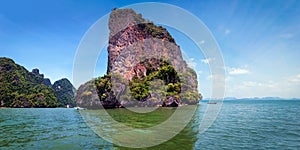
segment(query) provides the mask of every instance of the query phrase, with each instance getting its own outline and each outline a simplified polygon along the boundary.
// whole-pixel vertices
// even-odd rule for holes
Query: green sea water
[[[265,100],[261,101],[241,100],[230,100],[224,102],[221,110],[213,125],[205,132],[199,133],[200,122],[208,104],[204,101],[200,103],[190,123],[177,135],[168,141],[148,149],[299,149],[300,145],[300,101],[294,100]],[[84,110],[80,112],[73,109],[58,108],[46,109],[39,108],[19,109],[2,108],[0,111],[0,149],[128,149],[128,148],[117,146],[106,141],[98,135],[85,123],[82,114],[88,115],[89,113],[90,117],[101,116],[103,110]],[[107,125],[111,124],[104,118],[111,116],[117,121],[125,124],[128,126],[141,129],[157,125],[171,116],[175,110],[174,108],[160,108],[152,113],[140,114],[134,113],[125,109],[115,109],[107,111],[110,116],[102,116],[98,128],[109,134],[111,132]]]

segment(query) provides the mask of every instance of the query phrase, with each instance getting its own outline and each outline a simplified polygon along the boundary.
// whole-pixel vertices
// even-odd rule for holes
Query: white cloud
[[[198,63],[196,63],[194,58],[189,58],[189,60],[188,58],[186,62],[187,64],[190,68],[195,68],[197,64]]]
[[[278,97],[289,98],[300,97],[300,92],[299,94],[300,86],[300,74],[292,76],[288,77],[283,77],[282,79],[278,79],[275,81],[271,81],[273,80],[266,81],[262,80],[262,81],[249,80],[238,82],[234,81],[226,84],[226,96],[232,97],[231,96],[240,98],[245,97],[265,97],[269,96],[274,97]]]
[[[232,32],[228,29],[225,30],[225,35],[227,35],[231,33]]]
[[[213,79],[217,81],[225,81],[226,80],[226,76],[222,74],[212,74],[210,75],[209,75],[205,78],[208,80],[213,80]]]
[[[201,59],[201,63],[202,62],[206,64],[210,64],[209,63],[214,60],[214,58],[208,58],[206,59]]]
[[[229,76],[217,75],[208,75],[206,78],[206,80],[213,80],[213,78],[217,81],[223,81],[221,82],[225,81],[228,82],[229,80],[233,80],[233,78]]]
[[[248,81],[244,81],[243,83],[242,81],[242,86],[249,87],[264,87],[271,88],[275,87],[275,83],[272,81],[266,82],[262,82]]]
[[[229,73],[230,75],[234,75],[249,74],[250,72],[250,71],[246,69],[240,68],[229,68]]]
[[[206,41],[202,40],[200,41],[199,42],[200,46],[201,45],[205,43],[205,42]]]
[[[300,73],[296,74],[279,78],[280,79],[273,79],[269,78],[262,79],[258,78],[247,79],[239,78],[235,79],[236,76],[231,75],[225,76],[226,88],[225,88],[227,97],[235,97],[239,98],[248,97],[269,97],[267,96],[275,97],[292,98],[296,97],[300,98]],[[217,79],[217,82],[215,82],[215,84],[219,84],[218,82],[221,78],[221,76],[215,75],[210,75],[203,79],[207,81],[205,81],[200,80],[200,81],[200,85],[205,86],[201,84],[201,82],[206,83],[204,82],[210,83],[208,87],[207,84],[205,88],[207,88],[213,84],[212,79]],[[205,94],[206,98],[207,96],[212,93]],[[223,86],[223,84],[221,85],[222,84],[218,85],[219,87]]]
[[[211,80],[213,76],[212,75],[208,75],[206,78],[207,80]]]
[[[298,83],[300,83],[300,74],[296,74],[298,75],[293,76],[288,79],[289,82]]]
[[[251,81],[245,81],[241,84],[244,86],[249,87],[254,87],[259,85],[260,84],[262,83],[259,83]]]
[[[226,89],[226,96],[231,96],[240,98],[247,97],[256,97],[275,96],[279,96],[274,93],[279,93],[278,83],[277,85],[276,83],[269,81],[271,82],[267,82],[249,81],[242,81],[242,82],[227,84]],[[281,92],[283,92],[282,90]]]

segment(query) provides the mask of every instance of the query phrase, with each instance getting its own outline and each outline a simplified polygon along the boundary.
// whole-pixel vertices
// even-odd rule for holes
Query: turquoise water
[[[260,101],[240,100],[224,101],[221,112],[212,126],[205,132],[200,134],[197,132],[200,120],[207,106],[206,102],[201,102],[192,121],[183,131],[169,141],[152,148],[153,149],[299,149],[300,145],[300,101],[292,100],[268,100]],[[94,133],[85,123],[80,114],[77,110],[60,108],[50,109],[9,109],[5,108],[0,110],[0,149],[126,149],[109,143],[104,140]],[[109,114],[117,120],[121,122],[126,122],[138,128],[147,127],[159,123],[158,120],[165,119],[175,110],[162,108],[152,115],[137,115],[122,109],[114,110],[109,110]],[[122,113],[123,116],[117,115]]]

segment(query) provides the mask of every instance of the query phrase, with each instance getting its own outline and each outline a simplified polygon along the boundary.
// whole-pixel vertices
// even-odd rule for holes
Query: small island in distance
[[[1,57],[0,60],[0,107],[26,108],[31,108],[33,107],[38,108],[42,108],[67,107],[67,105],[71,107],[76,106],[74,99],[75,93],[75,89],[69,80],[65,78],[57,81],[52,85],[50,80],[48,78],[44,78],[44,75],[39,73],[39,69],[33,69],[31,73],[22,66],[17,64],[11,59],[5,57]]]

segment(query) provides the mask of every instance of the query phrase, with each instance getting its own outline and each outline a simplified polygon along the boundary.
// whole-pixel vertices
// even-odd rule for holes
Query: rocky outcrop
[[[43,84],[49,87],[53,86],[52,85],[50,79],[46,78],[44,78],[44,74],[40,74],[39,69],[36,68],[34,69],[29,73],[34,75],[39,78],[38,79],[36,82]]]
[[[33,72],[28,72],[24,67],[17,64],[12,60],[8,58],[0,58],[0,107],[57,107],[57,100],[54,94],[53,89],[43,84],[44,79],[42,75],[40,75],[38,69],[33,70]]]
[[[142,18],[140,14],[136,14],[132,9],[116,9],[111,13],[109,21],[110,36],[109,40],[108,53],[108,68],[107,73],[118,73],[124,75],[129,80],[135,75],[133,68],[135,66],[142,60],[154,58],[161,58],[168,59],[172,64],[178,71],[185,72],[186,64],[182,58],[182,55],[179,47],[166,29],[160,26],[156,26],[152,23],[147,22]]]
[[[109,91],[103,92],[101,96],[98,95],[98,93],[97,88],[95,84],[95,80],[92,80],[82,85],[78,88],[77,93],[75,98],[77,106],[79,106],[85,108],[91,109],[108,108],[116,108],[120,107],[120,104],[112,93],[108,93],[112,91]],[[104,99],[104,97],[108,99],[110,99],[106,101]],[[107,95],[103,94],[106,93]]]
[[[58,106],[61,107],[66,107],[68,105],[72,107],[76,106],[75,101],[75,91],[76,91],[74,87],[68,79],[64,78],[53,83],[55,84],[51,85],[55,92],[54,92],[58,102]]]
[[[17,64],[11,59],[7,58],[0,58],[0,107],[66,107],[66,105],[77,106],[74,100],[75,94],[75,89],[68,79],[64,78],[57,81],[52,85],[50,79],[44,78],[44,74],[40,74],[39,69],[34,69],[30,72],[25,69],[24,67]]]
[[[44,80],[43,84],[44,84],[49,87],[53,86],[52,85],[51,82],[49,78],[44,78]]]
[[[81,86],[76,97],[76,101],[79,106],[88,107],[92,104],[99,104],[95,98],[97,98],[94,94],[98,95],[98,99],[105,108],[129,106],[155,106],[159,105],[166,106],[177,106],[183,104],[195,104],[202,98],[198,91],[198,87],[197,76],[194,70],[188,67],[182,56],[180,48],[167,30],[163,27],[154,25],[153,23],[143,19],[141,14],[137,14],[131,9],[114,9],[110,15],[109,24],[110,34],[108,46],[108,61],[107,76],[94,79],[96,91],[91,91],[92,88],[87,88],[93,86],[91,81]],[[92,98],[87,98],[88,94]],[[90,90],[89,92],[84,90]]]
[[[57,98],[58,106],[59,107],[66,107],[67,105],[70,107],[75,107],[76,105],[75,100],[75,96],[76,90],[69,80],[65,78],[63,78],[57,81],[56,80],[52,86],[50,79],[46,78],[44,78],[44,74],[41,74],[39,70],[39,69],[36,68],[29,72],[30,75],[35,76],[35,80],[34,82],[41,84],[43,84],[53,89],[54,91],[55,97]]]

